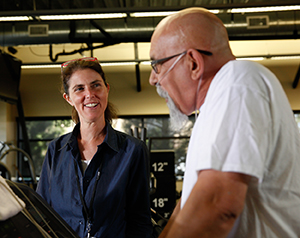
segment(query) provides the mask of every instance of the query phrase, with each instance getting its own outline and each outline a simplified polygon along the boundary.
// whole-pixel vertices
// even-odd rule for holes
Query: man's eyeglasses
[[[98,59],[95,57],[85,57],[83,58],[75,59],[67,61],[61,64],[61,73],[63,73],[63,70],[71,63],[75,61],[97,61],[98,63]]]
[[[186,51],[184,52],[170,56],[162,59],[154,60],[151,61],[151,66],[156,74],[159,74],[160,73],[161,65],[171,59],[182,54],[184,54],[188,51]],[[211,56],[212,54],[211,52],[197,49],[197,51],[201,53],[206,55]]]

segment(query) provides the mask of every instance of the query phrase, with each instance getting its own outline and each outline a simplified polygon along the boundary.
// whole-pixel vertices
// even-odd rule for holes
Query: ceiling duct
[[[231,20],[229,20],[229,14],[221,14],[220,18],[226,26],[230,40],[253,40],[286,39],[300,39],[300,11],[287,11],[285,12],[269,12],[268,14],[256,13],[234,14],[230,16]]]
[[[158,23],[163,18],[156,18],[152,17],[144,18],[133,18],[128,16],[128,18],[96,20],[55,21],[41,22],[0,22],[0,46],[7,46],[49,44],[74,43],[101,43],[144,42],[149,42],[154,29]],[[300,32],[300,11],[285,11],[281,12],[270,12],[266,14],[258,13],[246,13],[242,14],[222,13],[216,15],[222,20],[226,27],[229,35],[230,40],[252,40],[275,39],[298,39]],[[34,29],[29,32],[28,29]]]

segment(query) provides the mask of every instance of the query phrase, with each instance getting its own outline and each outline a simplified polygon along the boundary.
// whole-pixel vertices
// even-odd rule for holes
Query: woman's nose
[[[151,73],[149,79],[149,81],[150,85],[155,86],[157,84],[158,80],[157,75],[152,68]]]
[[[88,99],[93,97],[93,91],[90,89],[86,89],[86,94],[85,95],[87,99],[88,97]]]

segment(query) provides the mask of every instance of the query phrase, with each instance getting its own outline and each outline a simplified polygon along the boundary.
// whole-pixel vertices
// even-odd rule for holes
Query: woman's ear
[[[204,62],[203,57],[200,52],[199,52],[195,49],[189,49],[187,52],[187,56],[189,60],[188,63],[189,63],[189,67],[191,78],[194,80],[199,80],[204,71]]]
[[[64,93],[63,96],[64,99],[72,106],[73,106],[73,104],[68,95],[69,94]]]

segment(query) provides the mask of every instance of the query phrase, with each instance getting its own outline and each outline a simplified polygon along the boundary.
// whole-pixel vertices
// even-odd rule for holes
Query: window
[[[169,116],[128,116],[113,120],[112,125],[115,129],[123,132],[127,134],[132,134],[143,140],[143,132],[142,128],[146,128],[145,137],[145,141],[150,151],[165,150],[172,150],[175,154],[175,166],[174,170],[178,180],[182,178],[185,170],[185,159],[192,128],[195,120],[193,116],[189,117],[190,121],[180,133],[176,133],[169,128]],[[26,118],[26,126],[28,134],[33,162],[34,162],[36,176],[39,176],[41,168],[47,149],[49,142],[55,138],[65,133],[69,132],[73,129],[74,125],[70,117],[66,117],[62,118]],[[30,176],[30,171],[28,163],[22,156],[20,152],[18,159],[18,173],[25,177]],[[294,111],[295,119],[300,130],[300,111]],[[18,147],[23,149],[23,144],[24,142],[21,133],[19,133],[18,143]]]
[[[30,145],[31,155],[33,161],[35,173],[39,177],[43,161],[48,147],[48,143],[55,138],[61,135],[71,131],[73,128],[74,124],[70,118],[27,118],[25,122]],[[20,155],[18,157],[18,163],[19,177],[24,177],[19,179],[26,179],[26,177],[30,177],[30,169],[27,160],[24,156]],[[18,148],[24,148],[24,142],[23,138],[22,133],[17,133],[19,134],[18,143]]]
[[[190,136],[194,122],[194,117],[192,116],[189,118],[190,120],[185,127],[179,134],[171,130],[169,124],[170,126],[169,116],[156,116],[154,117],[130,118],[122,118],[118,119],[113,122],[113,127],[118,130],[122,131],[128,134],[134,133],[135,129],[138,129],[138,135],[142,140],[142,128],[146,128],[146,142],[150,151],[164,150],[162,151],[170,150],[174,151],[175,157],[175,166],[174,170],[177,177],[177,179],[182,179],[185,169],[185,159],[187,151]]]
[[[113,120],[112,125],[115,129],[123,132],[127,134],[131,134],[143,139],[143,132],[142,128],[146,128],[145,141],[150,150],[174,150],[175,154],[175,174],[181,178],[184,171],[185,157],[191,131],[193,125],[194,117],[190,117],[190,121],[180,133],[176,133],[169,128],[169,116],[140,116],[138,117],[124,117]],[[35,174],[39,177],[43,161],[50,141],[59,136],[73,130],[74,124],[70,117],[65,118],[26,118],[26,125],[30,146],[32,159],[34,164]],[[18,155],[18,168],[20,177],[30,177],[30,169],[28,164],[22,155]],[[18,147],[23,149],[24,141],[21,133],[18,133]]]

